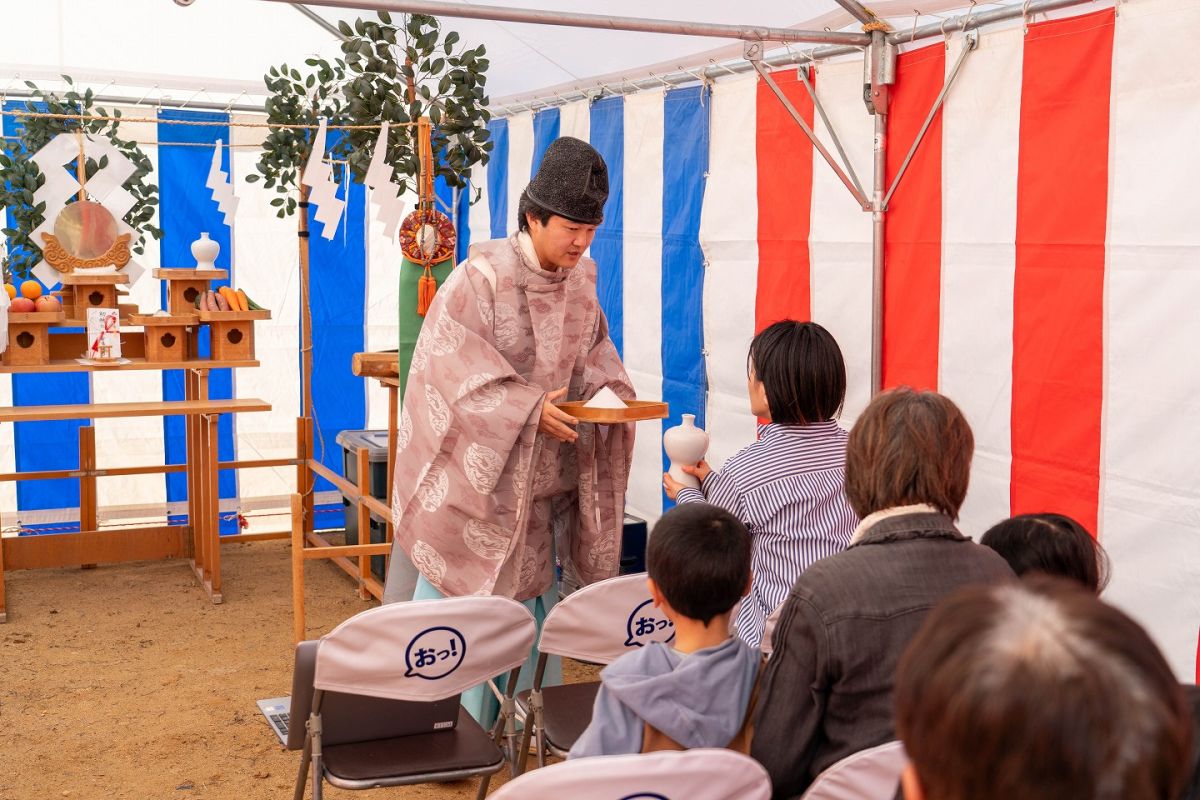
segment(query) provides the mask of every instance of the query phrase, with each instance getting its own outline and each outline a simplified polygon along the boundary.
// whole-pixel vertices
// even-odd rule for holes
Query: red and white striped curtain
[[[961,527],[974,537],[1010,514],[1049,510],[1069,514],[1095,532],[1113,560],[1113,578],[1105,597],[1127,609],[1152,631],[1181,676],[1195,676],[1200,607],[1200,489],[1200,367],[1193,352],[1200,339],[1200,147],[1200,49],[1183,33],[1200,27],[1200,4],[1183,0],[1131,0],[1101,11],[982,35],[890,204],[887,228],[883,373],[885,385],[937,389],[961,406],[976,433],[976,458]],[[743,373],[748,342],[756,329],[782,317],[815,319],[833,331],[847,356],[850,384],[844,420],[850,426],[869,399],[871,304],[871,223],[762,82],[750,78],[717,83],[712,100],[710,170],[700,234],[707,258],[704,317],[713,459],[718,462],[753,438]],[[889,129],[888,176],[895,174],[964,44],[957,38],[900,55]],[[862,64],[822,64],[814,75],[816,91],[858,174],[870,186],[873,129],[861,99]],[[825,126],[793,70],[774,75],[803,115],[824,135]]]

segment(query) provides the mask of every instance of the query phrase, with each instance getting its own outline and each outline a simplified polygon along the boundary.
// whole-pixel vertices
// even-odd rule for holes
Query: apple
[[[35,307],[38,312],[45,312],[56,313],[62,310],[61,304],[56,297],[48,295],[44,295],[35,301]]]
[[[9,311],[15,313],[29,313],[37,311],[36,306],[33,300],[23,297],[18,297],[11,301]]]

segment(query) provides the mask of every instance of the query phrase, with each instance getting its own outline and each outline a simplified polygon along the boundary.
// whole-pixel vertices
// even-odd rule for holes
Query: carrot
[[[241,311],[250,311],[248,295],[242,290],[236,290],[236,295],[238,299]]]
[[[227,297],[224,291],[221,291],[214,294],[217,309],[221,311],[228,311],[232,310]]]
[[[219,288],[220,295],[225,299],[229,306],[228,310],[232,311],[236,311],[240,310],[240,306],[237,300],[237,296],[231,288],[227,286],[223,286]]]

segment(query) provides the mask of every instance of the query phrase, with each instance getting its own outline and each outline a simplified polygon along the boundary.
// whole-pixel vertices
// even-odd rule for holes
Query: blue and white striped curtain
[[[591,253],[600,265],[599,292],[614,339],[642,397],[665,398],[672,406],[671,426],[687,411],[703,422],[705,389],[701,333],[702,257],[697,236],[707,163],[708,101],[700,87],[582,103],[491,122],[493,149],[489,165],[475,168],[470,191],[455,192],[438,180],[439,205],[458,222],[460,260],[471,242],[503,237],[514,231],[517,200],[550,143],[563,134],[593,142],[610,166],[610,199]],[[258,397],[271,403],[273,411],[220,419],[219,446],[222,461],[293,457],[296,419],[299,414],[299,297],[295,216],[278,220],[270,191],[244,180],[259,159],[262,129],[236,125],[245,120],[218,113],[162,110],[155,122],[123,122],[123,135],[141,142],[153,163],[161,200],[156,223],[166,231],[161,242],[149,241],[140,263],[147,268],[192,266],[190,244],[204,231],[222,246],[217,266],[230,271],[230,282],[273,311],[272,320],[256,323],[257,368],[211,371],[209,386],[212,397]],[[315,450],[324,464],[340,472],[343,455],[335,440],[339,430],[386,427],[387,399],[383,390],[350,374],[353,352],[395,348],[397,335],[396,271],[402,254],[371,217],[366,188],[345,181],[339,195],[348,199],[345,214],[333,240],[320,237],[321,224],[312,222],[310,269],[314,343]],[[183,398],[183,373],[137,372],[0,376],[0,404],[88,403]],[[182,418],[166,418],[160,423],[143,420],[94,420],[101,466],[179,464],[186,458]],[[177,474],[99,480],[102,524],[182,518],[187,478]],[[0,485],[0,509],[5,527],[37,531],[77,530],[78,484],[73,479]],[[267,468],[221,473],[222,533],[236,533],[239,510],[259,529],[278,527],[282,500],[294,487],[294,468]],[[0,428],[0,471],[77,469],[78,421],[25,423]],[[658,477],[664,462],[660,444],[663,423],[639,425],[638,457],[630,493],[630,510],[653,519],[665,506]],[[217,139],[231,145],[222,157],[241,200],[232,228],[226,225],[204,182]],[[131,291],[129,301],[148,311],[162,306],[165,286],[147,274]],[[340,504],[327,482],[319,481],[318,525],[331,528],[341,524]],[[5,134],[12,134],[19,120],[5,117]],[[145,117],[145,110],[122,109],[127,118]],[[673,310],[664,330],[662,307]]]

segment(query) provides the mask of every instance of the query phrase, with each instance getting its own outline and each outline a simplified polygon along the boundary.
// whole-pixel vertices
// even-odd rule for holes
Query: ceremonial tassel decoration
[[[437,290],[437,283],[433,276],[431,269],[431,265],[426,264],[424,268],[424,273],[419,281],[418,290],[418,298],[417,313],[422,316],[426,315],[432,303],[435,294]]]

